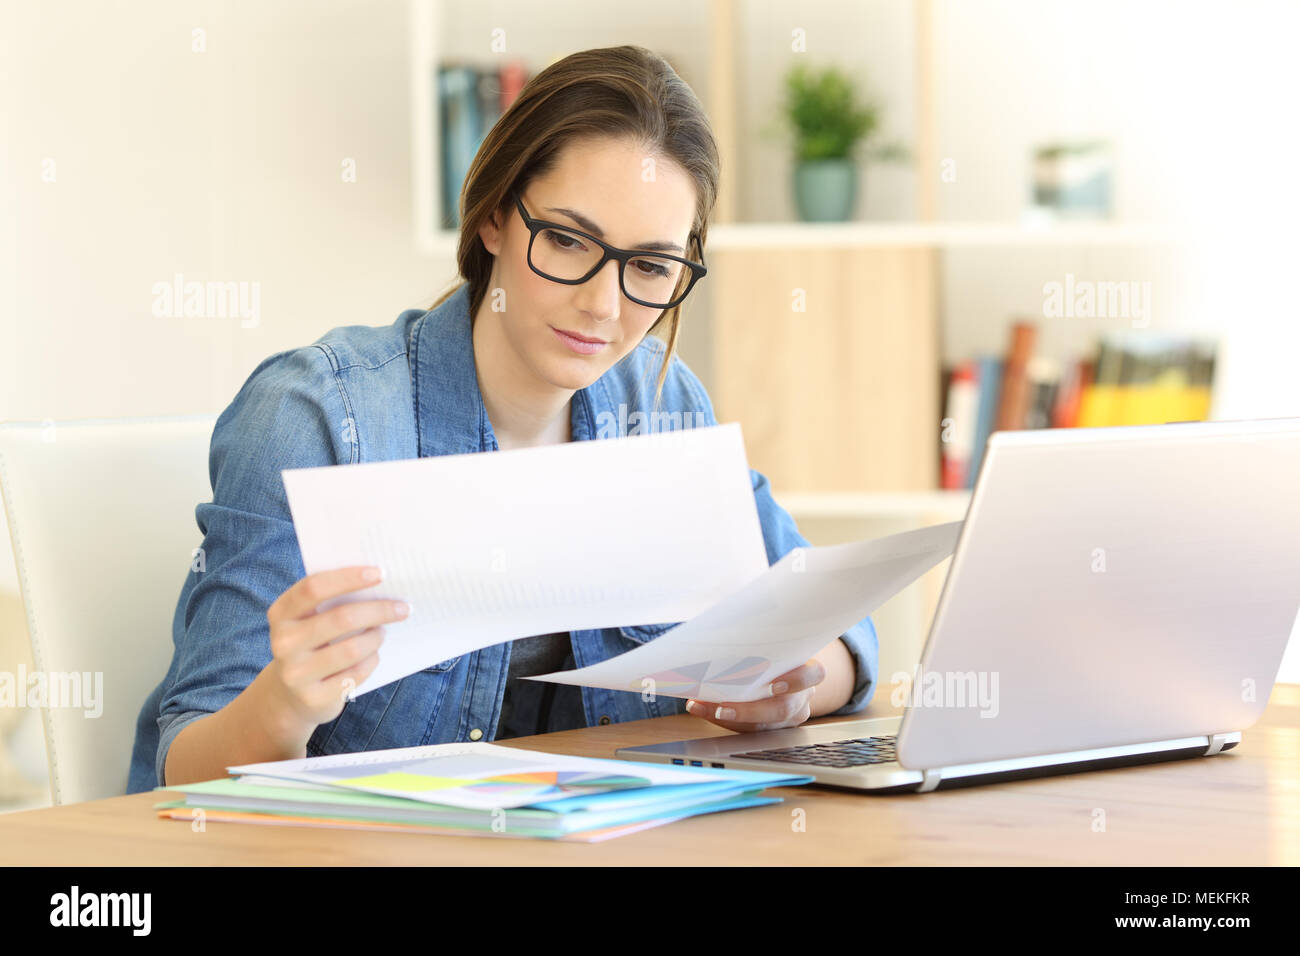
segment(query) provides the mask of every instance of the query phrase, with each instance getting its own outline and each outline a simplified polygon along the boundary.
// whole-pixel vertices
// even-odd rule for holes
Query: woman
[[[753,702],[693,701],[518,680],[525,675],[596,663],[655,638],[671,624],[578,631],[503,643],[446,661],[348,701],[345,689],[361,682],[376,666],[385,624],[405,616],[398,602],[367,599],[315,613],[321,602],[372,585],[365,568],[343,568],[305,576],[280,476],[281,469],[484,451],[608,437],[607,423],[634,421],[662,407],[695,423],[716,424],[709,398],[692,372],[675,355],[682,301],[703,272],[703,248],[720,172],[714,140],[697,98],[664,61],[644,48],[627,46],[576,53],[550,66],[531,81],[486,137],[464,183],[458,264],[465,281],[424,312],[408,309],[389,327],[349,326],[335,329],[308,346],[271,355],[256,368],[216,424],[211,445],[212,501],[195,509],[204,537],[175,609],[173,664],[140,713],[128,791],[222,777],[230,764],[500,737],[689,712],[736,732],[794,726],[816,715],[858,712],[874,690],[878,646],[869,617],[773,684],[772,696]],[[765,477],[751,472],[769,564],[805,541],[771,497]],[[667,328],[667,348],[647,334],[661,324]],[[653,400],[647,378],[658,370]]]

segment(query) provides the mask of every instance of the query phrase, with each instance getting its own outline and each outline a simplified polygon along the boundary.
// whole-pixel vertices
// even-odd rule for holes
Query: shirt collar
[[[480,392],[474,360],[468,283],[462,283],[447,299],[417,320],[411,334],[411,360],[413,398],[420,457],[478,452],[496,449],[497,443]],[[594,438],[596,417],[590,388],[575,391],[571,404],[571,429],[574,442]]]

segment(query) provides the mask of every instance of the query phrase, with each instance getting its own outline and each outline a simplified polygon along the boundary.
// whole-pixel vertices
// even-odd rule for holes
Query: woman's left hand
[[[691,699],[686,704],[689,713],[735,732],[754,732],[796,726],[809,719],[816,687],[826,676],[826,668],[814,657],[798,667],[774,679],[772,683],[773,696],[746,702],[708,702]]]

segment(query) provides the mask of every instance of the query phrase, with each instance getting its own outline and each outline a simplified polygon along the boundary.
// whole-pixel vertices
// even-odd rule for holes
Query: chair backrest
[[[52,801],[56,805],[125,794],[137,715],[146,697],[164,676],[172,658],[172,616],[194,552],[202,538],[195,522],[195,505],[211,499],[207,462],[215,415],[164,418],[0,424],[0,488],[9,525],[36,672],[26,678],[27,703],[41,705],[49,763]]]

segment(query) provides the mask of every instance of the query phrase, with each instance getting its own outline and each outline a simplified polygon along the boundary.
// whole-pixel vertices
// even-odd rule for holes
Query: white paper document
[[[286,470],[282,474],[306,574],[356,565],[379,565],[386,575],[381,583],[320,604],[318,613],[345,602],[383,598],[407,600],[412,608],[407,619],[386,624],[377,670],[352,690],[353,697],[454,657],[509,640],[553,632],[688,620],[769,569],[739,424],[730,424],[522,449]]]
[[[929,569],[953,553],[963,522],[952,522],[857,543],[795,549],[758,576],[715,605],[642,646],[595,665],[529,678],[535,680],[720,702],[746,702],[770,696],[769,682],[804,662]]]
[[[741,777],[734,771],[706,771],[611,759],[590,758],[526,750],[480,741],[329,755],[227,767],[228,773],[358,790],[439,805],[475,809],[514,808],[583,792],[584,783],[597,791],[625,789],[690,784],[717,784]]]

